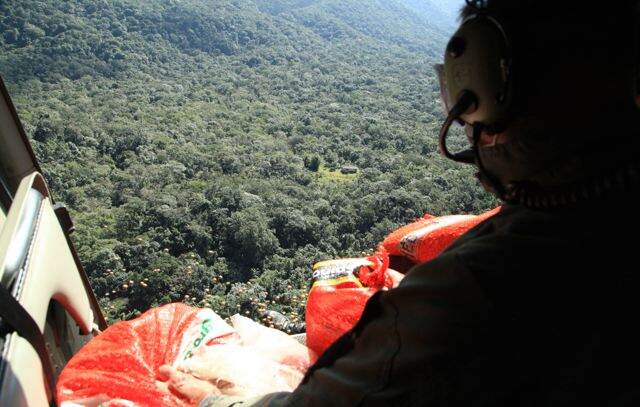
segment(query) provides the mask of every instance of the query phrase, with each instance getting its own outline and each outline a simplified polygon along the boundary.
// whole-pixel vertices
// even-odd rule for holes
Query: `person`
[[[501,212],[465,234],[436,259],[411,269],[398,288],[373,295],[358,323],[323,354],[294,392],[269,394],[252,400],[221,396],[214,386],[168,367],[163,368],[169,387],[207,406],[421,405],[434,406],[510,406],[637,405],[640,400],[638,378],[640,334],[636,328],[639,279],[636,253],[638,229],[638,142],[640,134],[637,81],[638,77],[637,5],[635,1],[606,2],[489,0],[469,2],[462,11],[461,30],[470,19],[485,17],[483,24],[494,24],[504,38],[508,72],[509,108],[500,111],[500,127],[467,121],[473,145],[471,160],[478,169],[480,181],[505,202]],[[468,99],[451,119],[468,118],[487,101]],[[446,50],[455,59],[474,44],[461,42],[458,32]]]

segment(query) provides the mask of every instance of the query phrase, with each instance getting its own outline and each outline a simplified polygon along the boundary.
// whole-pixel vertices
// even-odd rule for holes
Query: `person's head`
[[[567,183],[607,165],[607,160],[613,162],[613,149],[624,149],[627,143],[640,136],[640,113],[635,99],[638,93],[636,84],[638,59],[637,1],[603,2],[531,0],[488,0],[484,1],[468,1],[461,14],[462,27],[476,15],[487,16],[498,23],[506,39],[510,64],[509,86],[512,97],[508,103],[509,108],[498,138],[487,137],[486,131],[479,144],[478,155],[488,171],[504,185],[512,182],[529,181],[550,185]],[[495,146],[486,146],[486,140],[498,140]]]

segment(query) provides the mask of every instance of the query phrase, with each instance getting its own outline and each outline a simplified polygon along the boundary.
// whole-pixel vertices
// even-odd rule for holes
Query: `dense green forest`
[[[240,312],[259,320],[265,307],[296,317],[302,315],[313,262],[371,252],[389,231],[428,212],[434,214],[479,212],[496,204],[476,183],[471,170],[439,158],[436,135],[443,118],[432,64],[440,61],[443,47],[454,23],[453,12],[441,6],[454,1],[380,0],[3,0],[0,4],[0,68],[57,200],[68,204],[78,228],[73,237],[105,313],[111,321],[132,317],[152,306],[176,300],[211,307],[225,316]],[[356,174],[342,174],[345,166],[358,168]]]

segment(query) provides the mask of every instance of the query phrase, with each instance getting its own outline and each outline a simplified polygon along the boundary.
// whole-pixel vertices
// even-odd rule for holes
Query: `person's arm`
[[[456,368],[466,356],[474,353],[474,348],[481,346],[483,334],[487,329],[491,307],[473,278],[456,259],[454,253],[448,253],[431,262],[414,268],[396,289],[377,293],[368,303],[361,319],[354,329],[334,343],[310,369],[300,386],[293,393],[279,393],[248,399],[213,396],[203,400],[200,405],[208,407],[221,406],[358,405],[363,403],[420,404],[441,404],[456,386],[458,374]]]

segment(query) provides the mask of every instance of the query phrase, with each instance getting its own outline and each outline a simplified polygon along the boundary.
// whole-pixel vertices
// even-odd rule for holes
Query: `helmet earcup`
[[[497,20],[487,15],[473,15],[466,19],[448,43],[445,54],[444,72],[446,80],[448,97],[453,104],[457,102],[464,91],[471,91],[476,96],[476,103],[458,118],[470,124],[481,123],[489,128],[500,125],[507,121],[511,108],[512,96],[512,61],[506,34]]]

